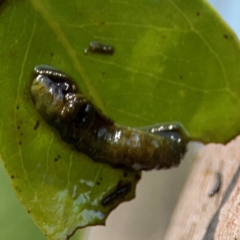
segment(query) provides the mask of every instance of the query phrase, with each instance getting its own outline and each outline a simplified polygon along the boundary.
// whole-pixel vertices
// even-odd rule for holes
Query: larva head
[[[88,129],[91,125],[93,121],[95,115],[95,111],[93,106],[88,100],[84,94],[77,92],[77,88],[75,84],[71,78],[64,73],[52,67],[44,65],[39,65],[34,70],[33,77],[33,81],[31,87],[31,92],[32,98],[36,108],[45,119],[49,122],[55,126],[60,126],[71,125],[71,127],[76,128],[80,130]]]
[[[69,94],[74,94],[77,90],[76,86],[68,76],[60,71],[49,66],[43,65],[39,65],[34,70],[33,77],[33,81],[31,87],[31,92],[32,98],[35,104],[35,108],[48,117],[55,116],[60,114],[66,102],[66,96]]]

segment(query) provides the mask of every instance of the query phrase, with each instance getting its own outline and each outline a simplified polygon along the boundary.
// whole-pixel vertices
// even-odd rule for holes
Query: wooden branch
[[[240,169],[239,165],[240,161],[240,136],[226,145],[218,144],[209,144],[201,149],[195,160],[193,168],[185,186],[173,215],[167,232],[165,236],[164,240],[173,240],[171,239],[186,240],[190,239],[193,240],[229,240],[227,239],[235,240],[240,239]],[[209,196],[209,192],[213,189],[217,181],[216,176],[217,171],[221,174],[221,182],[220,191],[211,197]]]

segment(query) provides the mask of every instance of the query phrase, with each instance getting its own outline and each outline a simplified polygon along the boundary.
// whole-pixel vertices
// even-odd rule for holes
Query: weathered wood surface
[[[171,240],[175,239],[182,240],[240,240],[240,177],[240,136],[226,145],[218,144],[208,144],[201,149],[196,157],[191,173],[182,192],[172,218],[167,232],[165,236],[164,240]],[[216,173],[220,171],[222,178],[220,192],[209,198],[209,192],[214,186],[216,182]]]

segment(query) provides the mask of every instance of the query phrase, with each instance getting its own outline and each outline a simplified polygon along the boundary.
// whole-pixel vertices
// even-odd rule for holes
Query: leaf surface
[[[108,165],[94,162],[82,154],[73,151],[70,146],[62,142],[50,126],[48,126],[35,109],[29,94],[32,70],[36,65],[45,64],[57,67],[74,78],[83,92],[109,117],[113,119],[119,124],[135,127],[154,124],[158,122],[175,121],[182,122],[193,138],[206,142],[225,142],[239,134],[240,104],[240,80],[240,52],[239,43],[235,35],[206,3],[200,0],[193,1],[169,0],[140,0],[123,1],[117,0],[81,1],[31,0],[13,1],[2,2],[0,16],[0,42],[1,46],[0,57],[1,88],[0,131],[1,155],[18,197],[49,239],[64,239],[78,228],[88,225],[103,224],[109,212],[123,200],[128,200],[134,197],[134,190],[139,176],[133,173],[125,173],[119,169],[113,169]],[[102,206],[101,201],[115,191],[119,182],[132,183],[132,191],[113,205],[106,207]],[[101,54],[84,54],[84,49],[94,40],[113,45],[116,51],[113,56]]]

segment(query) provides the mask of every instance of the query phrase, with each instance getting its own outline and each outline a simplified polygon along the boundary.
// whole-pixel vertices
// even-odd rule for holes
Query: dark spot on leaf
[[[17,129],[20,130],[20,126],[17,126]]]
[[[19,105],[17,105],[16,107],[17,111],[19,109]]]
[[[100,182],[96,182],[97,185],[100,185]]]
[[[35,126],[34,125],[34,130],[37,130],[39,126],[39,120],[37,120]]]
[[[18,186],[15,186],[16,191],[18,192],[22,192],[21,189],[20,190]]]
[[[58,158],[54,158],[54,161],[57,162],[58,160]]]
[[[100,24],[101,25],[105,25],[105,21],[101,21]]]
[[[58,159],[60,159],[60,157],[62,156],[58,155]]]
[[[12,175],[11,178],[14,179],[14,175]]]
[[[51,52],[50,55],[53,56],[55,55]]]
[[[196,12],[196,16],[200,16],[200,12]]]
[[[179,79],[180,77],[181,81],[183,78],[184,77],[180,75]]]
[[[90,41],[89,47],[87,47],[84,51],[85,54],[92,53],[97,53],[109,55],[113,55],[115,50],[113,46],[112,45],[104,44],[106,43],[101,43],[97,41],[92,41],[91,43]]]
[[[21,133],[20,136],[23,136],[23,133]]]
[[[21,143],[23,142],[19,141],[19,145],[23,144]]]
[[[103,179],[101,176],[100,178],[101,182]]]
[[[223,35],[225,39],[228,39],[230,37],[226,34]]]
[[[130,192],[131,188],[131,183],[128,183],[124,185],[121,185],[121,183],[119,183],[116,190],[111,194],[106,197],[102,200],[102,205],[105,206],[111,205],[120,201]]]
[[[31,210],[28,210],[29,215],[31,212]]]

